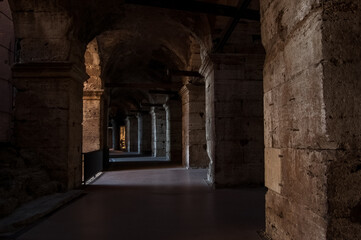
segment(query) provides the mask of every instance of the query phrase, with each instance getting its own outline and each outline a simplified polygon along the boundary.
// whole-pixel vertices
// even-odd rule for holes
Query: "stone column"
[[[264,180],[263,153],[264,146],[263,141],[263,129],[262,64],[264,57],[262,54],[256,55],[250,54],[220,54],[209,56],[203,63],[202,72],[206,82],[206,128],[207,150],[210,161],[210,166],[208,180],[217,187],[227,186],[248,185],[263,185]]]
[[[261,4],[262,12],[262,38],[267,54],[264,70],[265,141],[266,148],[265,162],[266,166],[265,179],[268,190],[266,197],[266,231],[273,239],[316,240],[354,240],[361,238],[361,176],[360,172],[361,120],[360,108],[361,96],[361,56],[359,52],[361,29],[360,25],[361,5],[360,1],[300,1],[288,2],[279,0],[271,2],[263,0]]]
[[[113,150],[120,150],[120,127],[116,119],[112,119],[111,121],[112,127],[112,142]]]
[[[151,145],[151,138],[152,132],[151,134],[152,126],[151,115],[147,112],[141,112],[137,114],[138,122],[138,153],[147,155],[151,154],[152,150]]]
[[[15,122],[16,120],[16,143],[23,158],[26,159],[28,165],[43,166],[48,172],[53,179],[61,183],[67,190],[81,185],[82,171],[81,149],[82,141],[82,102],[83,82],[89,77],[84,73],[70,63],[64,63],[44,62],[38,63],[16,64],[13,68],[13,77],[15,85],[18,90],[16,101]]]
[[[166,132],[166,155],[168,159],[172,162],[177,163],[182,163],[182,103],[178,96],[176,98],[172,98],[168,99],[168,100],[164,106],[166,113],[166,125],[167,123]]]
[[[164,108],[158,107],[152,107],[151,112],[150,111],[152,118],[152,155],[155,157],[166,157],[166,114]]]
[[[126,129],[128,137],[127,142],[127,146],[128,152],[138,152],[138,120],[136,116],[135,115],[131,115],[126,117]]]
[[[103,119],[102,121],[103,115],[103,98],[104,92],[101,90],[97,91],[84,91],[83,96],[83,141],[82,148],[83,153],[95,151],[103,149]]]
[[[182,113],[183,129],[182,133],[183,141],[183,152],[182,156],[183,160],[183,165],[188,168],[207,168],[209,164],[209,159],[206,151],[207,147],[205,125],[205,88],[204,84],[199,86],[188,84],[181,89],[180,93],[182,97]]]

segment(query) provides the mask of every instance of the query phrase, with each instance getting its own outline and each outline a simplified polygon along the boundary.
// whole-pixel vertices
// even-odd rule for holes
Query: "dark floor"
[[[257,233],[264,225],[264,189],[213,190],[205,183],[206,170],[188,170],[180,168],[170,168],[166,169],[156,169],[107,172],[86,189],[88,194],[57,212],[24,234],[19,239],[26,240],[93,240],[111,239],[138,240],[148,239],[163,240],[186,240],[190,239],[225,240],[231,239],[244,240],[259,240]]]

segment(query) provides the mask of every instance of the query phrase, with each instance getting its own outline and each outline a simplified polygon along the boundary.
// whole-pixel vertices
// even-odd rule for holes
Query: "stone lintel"
[[[62,79],[66,78],[70,78],[75,80],[82,84],[90,77],[84,71],[75,64],[70,62],[32,62],[30,63],[20,63],[14,64],[12,68],[13,74],[13,79],[22,79],[37,78],[35,79],[43,78]]]

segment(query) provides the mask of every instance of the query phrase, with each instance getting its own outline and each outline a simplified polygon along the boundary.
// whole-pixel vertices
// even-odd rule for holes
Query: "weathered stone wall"
[[[209,180],[216,186],[255,185],[262,185],[264,181],[263,152],[264,145],[263,140],[263,127],[262,72],[265,53],[259,38],[260,32],[260,24],[256,22],[240,22],[229,40],[222,53],[214,54],[203,57],[203,65],[201,70],[206,81],[206,128],[207,150],[210,161]]]
[[[205,89],[204,84],[199,86],[188,84],[181,89],[182,100],[182,113],[183,129],[182,133],[183,143],[183,165],[188,168],[208,168],[209,162],[206,150],[207,145],[206,144],[205,117]]]
[[[120,144],[120,128],[119,124],[116,119],[112,119],[111,121],[112,127],[112,146],[113,150],[119,150],[121,149]],[[126,134],[125,138],[126,144],[127,146],[129,137],[128,135],[128,132],[126,129]]]
[[[325,2],[323,6],[323,24],[322,35],[323,59],[322,63],[324,76],[323,91],[325,111],[327,137],[328,143],[326,147],[333,150],[327,151],[329,163],[327,188],[328,202],[328,214],[329,225],[327,231],[327,239],[338,240],[346,239],[355,240],[361,238],[361,126],[361,49],[361,0],[339,0]]]
[[[165,105],[166,115],[167,131],[166,135],[167,152],[166,154],[170,161],[177,163],[182,163],[182,103],[178,96],[172,100],[172,98],[168,99],[167,103]]]
[[[131,115],[133,116],[128,116],[126,119],[126,129],[128,137],[127,146],[128,152],[138,152],[138,120],[136,117],[136,116]]]
[[[83,136],[82,149],[83,153],[99,150],[103,148],[102,143],[103,135],[102,127],[103,120],[102,122],[103,117],[102,113],[103,101],[102,97],[103,91],[97,92],[86,91],[88,92],[84,92],[83,101]]]
[[[0,8],[0,50],[0,142],[7,142],[11,140],[12,132],[12,99],[13,93],[11,75],[11,67],[13,63],[14,57],[14,29],[11,11],[7,1],[0,1]]]
[[[360,219],[360,204],[361,194],[359,168],[360,163],[359,150],[360,145],[359,140],[360,133],[358,111],[361,90],[359,78],[360,74],[360,56],[354,52],[354,47],[360,45],[360,1],[293,1],[265,1],[261,2],[262,26],[262,40],[267,52],[264,74],[264,87],[266,166],[265,176],[268,189],[266,200],[266,232],[274,239],[316,240],[327,239],[359,239],[361,234]]]
[[[90,78],[84,83],[83,94],[83,139],[82,146],[83,152],[89,152],[99,150],[104,148],[104,143],[105,133],[103,124],[105,124],[107,118],[104,119],[104,93],[100,76],[101,72],[100,62],[98,50],[98,45],[95,38],[93,41],[89,43],[84,57],[85,59],[85,63],[86,71]]]
[[[142,112],[138,114],[138,140],[139,138],[138,145],[138,152],[142,154],[147,154],[145,155],[151,154],[152,150],[151,143],[152,130],[152,126],[151,115],[147,112]]]
[[[152,155],[155,157],[165,157],[166,155],[166,113],[164,109],[165,108],[152,107],[151,112],[150,111],[152,118]]]
[[[81,185],[81,172],[82,102],[83,81],[87,78],[86,74],[76,68],[73,64],[67,63],[32,63],[28,64],[18,64],[13,68],[14,84],[19,91],[16,98],[15,127],[16,145],[20,150],[20,154],[30,166],[40,166],[46,170],[53,180],[58,181],[63,184],[63,189],[70,189]]]
[[[31,0],[25,1],[9,0],[12,11],[17,42],[16,51],[16,61],[24,63],[27,62],[55,62],[68,61],[77,64],[79,68],[84,69],[84,54],[86,47],[86,42],[81,42],[76,38],[79,36],[73,36],[74,32],[74,19],[66,8],[65,1],[45,1]]]

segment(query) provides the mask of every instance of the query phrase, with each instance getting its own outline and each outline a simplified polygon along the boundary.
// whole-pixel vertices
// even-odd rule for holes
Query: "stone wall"
[[[261,4],[262,26],[262,40],[267,52],[264,74],[265,138],[266,152],[266,185],[268,189],[266,200],[266,231],[273,239],[282,240],[286,239],[305,240],[340,239],[357,240],[361,234],[360,219],[360,205],[361,193],[359,168],[360,164],[360,149],[359,106],[361,88],[359,79],[360,73],[360,55],[354,53],[354,47],[360,45],[360,1],[330,1],[322,2],[314,0],[302,1],[272,1],[262,0]]]
[[[165,157],[166,155],[166,113],[164,108],[152,107],[151,113],[152,119],[152,155],[155,157]]]
[[[207,168],[209,164],[209,161],[206,150],[207,145],[206,144],[205,117],[205,89],[204,84],[198,86],[190,84],[185,85],[181,90],[182,100],[182,113],[183,129],[182,133],[183,145],[183,165],[188,168]]]
[[[264,179],[264,157],[263,128],[262,73],[265,53],[260,40],[260,23],[254,22],[240,21],[222,52],[203,56],[203,65],[200,73],[205,77],[206,113],[206,126],[207,150],[210,161],[209,179],[216,187],[244,185],[263,185]]]
[[[13,92],[11,76],[11,67],[13,63],[14,59],[14,53],[15,49],[14,42],[14,28],[13,24],[12,15],[7,1],[0,1],[0,27],[1,25],[0,34],[0,142],[7,142],[11,140],[12,132],[12,102]]]
[[[102,109],[103,107],[103,101],[102,97],[103,93],[102,91],[85,91],[83,98],[83,136],[82,149],[83,153],[95,151],[99,150],[103,148],[102,143],[103,137],[104,139],[103,132],[103,125],[102,127],[103,119]]]
[[[166,136],[167,152],[166,154],[169,160],[175,163],[182,163],[182,102],[178,96],[173,98],[168,99],[167,103],[165,105],[166,115],[167,131]]]
[[[133,116],[128,116],[126,119],[126,129],[128,137],[127,146],[128,152],[138,152],[138,121],[137,117],[132,115]]]
[[[103,90],[102,81],[100,77],[101,73],[100,61],[98,49],[98,45],[96,39],[95,39],[88,44],[87,49],[84,56],[85,62],[86,71],[89,76],[88,80],[84,83],[83,94],[83,134],[82,151],[85,152],[98,151],[96,150],[104,149],[104,143],[106,135],[106,131],[103,126],[106,125],[106,121],[107,117],[104,112],[105,107],[105,94]]]
[[[138,117],[138,140],[139,138],[138,145],[138,152],[142,154],[148,155],[151,154],[152,150],[151,144],[152,130],[152,126],[151,115],[147,112],[140,112],[137,117]]]
[[[86,74],[78,69],[72,63],[29,63],[27,64],[17,64],[13,69],[14,83],[18,90],[16,101],[15,122],[15,129],[16,145],[29,167],[35,166],[45,169],[52,179],[58,181],[63,185],[63,189],[70,189],[81,185],[81,161],[82,123],[82,99],[83,83],[87,76]]]

